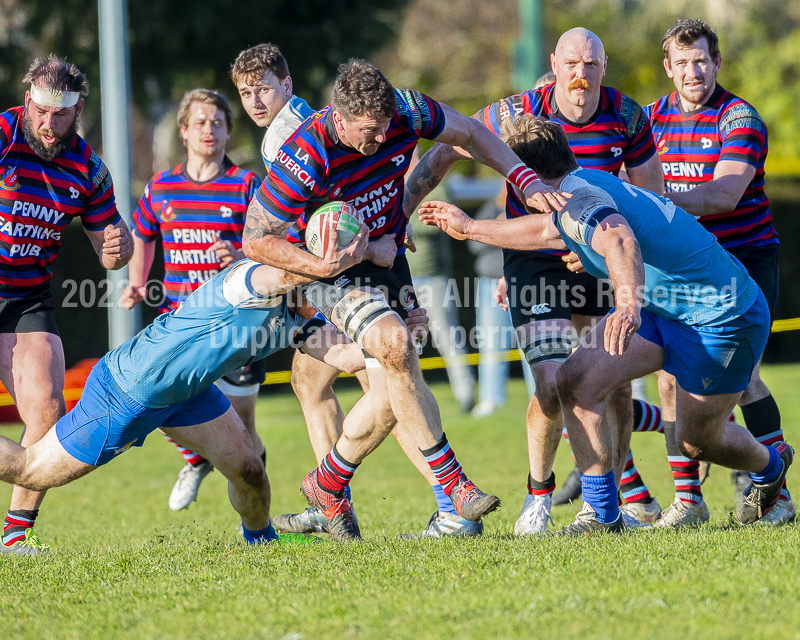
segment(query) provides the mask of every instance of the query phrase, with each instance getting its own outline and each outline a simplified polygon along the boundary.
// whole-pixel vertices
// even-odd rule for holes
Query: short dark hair
[[[42,87],[46,87],[55,91],[62,91],[77,92],[85,96],[90,92],[87,77],[74,65],[58,58],[54,54],[50,54],[46,57],[36,57],[23,79],[23,83],[28,85],[32,84]]]
[[[178,107],[177,121],[180,128],[188,126],[191,104],[197,102],[212,104],[222,111],[225,117],[228,134],[232,131],[234,118],[232,108],[229,100],[225,95],[215,91],[202,88],[186,91]]]
[[[283,80],[290,75],[287,62],[280,50],[276,45],[269,43],[257,45],[240,52],[232,66],[231,73],[232,82],[237,85],[243,81],[251,84],[260,81],[266,72],[271,71],[279,80]]]
[[[709,24],[701,20],[693,19],[680,20],[670,29],[666,33],[662,39],[662,49],[665,57],[669,62],[669,49],[673,40],[678,48],[685,48],[692,45],[701,38],[705,37],[707,41],[710,56],[714,61],[720,54],[718,37]]]
[[[395,89],[386,77],[373,65],[363,60],[357,59],[353,59],[341,65],[332,90],[332,107],[342,115],[346,121],[350,122],[370,112],[376,117],[391,118],[397,110],[397,99]]]
[[[579,168],[563,128],[558,123],[542,118],[523,115],[513,120],[506,119],[501,126],[501,137],[506,143],[527,166],[535,171],[541,178],[550,179],[559,177]]]

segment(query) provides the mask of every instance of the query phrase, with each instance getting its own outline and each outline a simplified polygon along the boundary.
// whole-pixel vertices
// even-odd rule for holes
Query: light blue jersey
[[[759,290],[741,263],[724,250],[713,235],[704,229],[696,219],[670,201],[651,192],[631,185],[605,172],[588,169],[576,169],[563,180],[560,189],[573,194],[564,210],[553,214],[554,221],[563,239],[570,249],[579,255],[586,271],[597,278],[609,278],[605,259],[591,248],[592,235],[599,221],[608,215],[620,213],[631,228],[640,246],[645,272],[644,306],[659,316],[693,326],[714,326],[724,324],[744,314],[753,305]]]
[[[291,339],[301,320],[288,309],[285,296],[264,297],[255,292],[250,283],[252,271],[260,265],[250,260],[242,260],[214,277],[197,290],[174,311],[160,316],[144,330],[105,356],[105,362],[115,381],[123,392],[140,404],[150,408],[163,408],[188,400],[204,391],[225,374],[290,346]]]
[[[267,129],[262,142],[261,151],[263,161],[268,172],[276,158],[279,150],[288,139],[310,115],[316,112],[299,96],[292,96],[280,111]]]

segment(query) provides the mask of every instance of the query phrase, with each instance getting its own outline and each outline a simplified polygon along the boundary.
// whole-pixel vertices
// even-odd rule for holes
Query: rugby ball
[[[331,229],[336,229],[338,241],[338,248],[343,248],[349,245],[357,234],[363,219],[360,213],[349,203],[338,201],[325,204],[315,211],[309,220],[305,232],[305,243],[308,250],[317,257],[323,257],[331,241]]]

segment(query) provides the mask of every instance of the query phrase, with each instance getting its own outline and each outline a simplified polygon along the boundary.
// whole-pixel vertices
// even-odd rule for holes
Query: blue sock
[[[349,484],[345,487],[344,491],[345,495],[348,500],[348,501],[352,501],[350,485]]]
[[[769,484],[777,480],[783,470],[783,463],[777,450],[772,445],[767,447],[770,457],[769,464],[759,473],[750,473],[748,474],[753,482],[760,485]]]
[[[601,475],[589,475],[581,474],[582,496],[584,501],[590,505],[595,511],[597,520],[602,523],[611,523],[616,521],[620,515],[618,504],[617,488],[615,482],[614,471]]]
[[[276,541],[279,539],[275,530],[271,524],[268,527],[261,530],[251,531],[242,525],[243,536],[247,544],[253,545],[260,544],[265,544],[269,542]]]
[[[439,484],[431,485],[432,489],[437,502],[437,507],[440,512],[445,512],[460,517],[456,510],[454,508],[451,500],[445,493],[443,487]]]

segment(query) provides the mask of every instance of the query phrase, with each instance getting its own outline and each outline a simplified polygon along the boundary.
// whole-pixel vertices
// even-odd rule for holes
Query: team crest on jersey
[[[659,155],[663,155],[669,151],[669,147],[666,146],[666,139],[662,139],[658,142],[657,147],[657,151]]]
[[[0,181],[0,189],[15,191],[19,189],[20,185],[18,181],[18,168],[15,166],[6,166],[3,177]]]
[[[164,201],[165,205],[159,217],[164,222],[170,222],[174,220],[177,216],[173,209],[173,205],[172,201]]]

